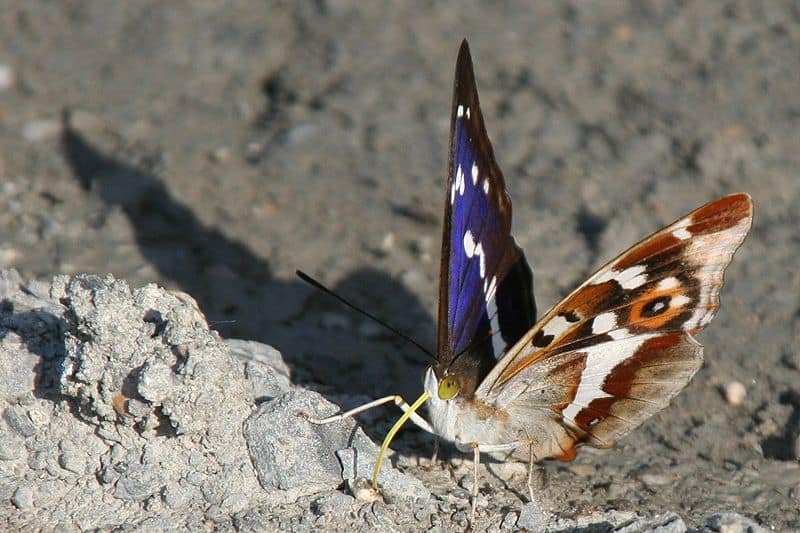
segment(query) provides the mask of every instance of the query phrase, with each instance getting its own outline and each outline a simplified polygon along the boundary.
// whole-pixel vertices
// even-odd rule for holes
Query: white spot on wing
[[[483,188],[484,194],[487,194],[488,196],[489,188],[489,184],[488,175],[483,181]]]
[[[471,174],[473,185],[477,184],[478,174],[478,168],[476,163],[474,162],[472,166],[471,173]]]
[[[471,108],[467,107],[465,112],[467,120],[468,119],[470,118],[470,109]]]
[[[465,233],[463,239],[463,246],[466,254],[470,259],[475,254],[476,248],[476,243],[473,236],[471,231],[468,229]]]
[[[456,185],[455,181],[451,184],[450,201],[451,205],[453,205],[455,200]]]
[[[676,288],[681,285],[680,281],[674,277],[663,278],[657,285],[655,289],[660,291],[663,290],[671,290]]]
[[[622,271],[610,270],[604,272],[591,282],[594,286],[611,280],[615,281],[624,289],[628,290],[636,288],[644,284],[647,280],[646,269],[646,265],[635,265]]]
[[[457,117],[463,117],[464,113],[464,109],[463,105],[458,105],[457,108]]]
[[[460,195],[463,195],[465,186],[464,181],[464,173],[460,164],[457,169],[455,184],[456,189],[458,189]]]
[[[617,326],[617,318],[615,313],[611,312],[607,312],[599,315],[594,318],[592,322],[592,334],[605,334]]]
[[[506,344],[500,333],[500,329],[498,311],[496,305],[496,298],[492,296],[487,302],[486,306],[487,312],[490,322],[490,328],[492,332],[492,347],[495,358],[499,358],[506,349]]]
[[[557,315],[547,323],[543,328],[543,335],[552,335],[557,338],[570,328],[571,324],[563,315]]]
[[[680,294],[680,295],[675,296],[671,299],[670,306],[674,308],[682,307],[691,302],[690,298],[684,295]]]
[[[482,248],[482,244],[478,243],[475,248],[475,254],[479,256],[479,273],[481,278],[485,278],[485,254]]]
[[[626,328],[620,328],[616,329],[606,332],[613,340],[618,340],[626,338],[631,336],[630,331]]]
[[[496,290],[496,283],[497,281],[496,276],[494,276],[489,280],[487,285],[487,280],[484,280],[484,289],[485,299],[488,303],[488,301],[494,298]]]
[[[602,390],[603,383],[611,371],[626,359],[634,355],[644,342],[659,334],[645,334],[641,335],[631,336],[589,347],[582,351],[586,354],[586,364],[581,376],[577,391],[573,400],[562,412],[565,419],[575,424],[575,418],[582,409],[587,406],[594,400],[612,396]],[[617,330],[627,334],[627,329]]]
[[[684,227],[680,227],[672,232],[672,235],[677,238],[681,240],[686,240],[690,238],[691,238],[692,234]]]

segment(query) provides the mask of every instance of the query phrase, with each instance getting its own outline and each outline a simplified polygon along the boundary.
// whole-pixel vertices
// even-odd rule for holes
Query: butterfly
[[[716,315],[724,270],[750,230],[753,206],[747,193],[732,194],[706,204],[638,243],[605,265],[536,322],[531,269],[511,234],[512,206],[484,124],[467,40],[460,47],[455,74],[440,269],[437,348],[434,363],[425,371],[423,395],[410,406],[398,396],[390,396],[326,420],[338,419],[393,399],[405,412],[385,438],[372,481],[376,485],[380,462],[394,434],[407,419],[474,456],[473,515],[477,493],[477,472],[481,452],[500,460],[515,459],[532,463],[552,457],[571,461],[580,445],[606,448],[662,409],[685,387],[701,365],[703,348],[694,338]],[[428,403],[430,423],[415,412],[423,403]],[[533,496],[530,466],[527,485]]]

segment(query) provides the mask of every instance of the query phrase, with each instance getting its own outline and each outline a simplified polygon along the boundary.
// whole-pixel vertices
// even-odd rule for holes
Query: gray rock
[[[32,437],[37,431],[36,426],[29,417],[27,411],[24,407],[17,405],[6,407],[3,413],[3,417],[9,427],[15,431],[20,435],[24,437]]]
[[[519,516],[516,523],[519,528],[530,531],[542,531],[546,529],[549,517],[536,503],[530,502],[524,505],[520,511]]]
[[[281,353],[273,347],[259,342],[234,339],[228,339],[224,341],[234,356],[245,363],[245,374],[253,389],[253,393],[256,400],[265,400],[272,399],[286,392],[291,388],[290,377],[290,370],[283,360]]]
[[[706,527],[711,531],[723,533],[766,533],[766,529],[762,527],[752,520],[733,512],[726,512],[713,515],[706,520]]]
[[[687,527],[682,518],[673,512],[669,512],[650,518],[638,518],[632,522],[622,526],[615,530],[618,533],[686,533]]]
[[[321,496],[312,502],[311,508],[318,516],[329,515],[340,515],[348,512],[352,507],[355,501],[352,496],[339,492],[334,492]]]
[[[302,414],[315,417],[328,415],[337,411],[337,407],[317,393],[298,389],[263,404],[245,423],[245,433],[252,459],[262,486],[278,502],[294,501],[297,497],[335,488],[345,481],[345,473],[359,477],[370,477],[379,449],[350,418],[326,425],[311,424]],[[429,493],[418,479],[398,473],[386,460],[378,477],[386,498],[406,501],[429,497]],[[353,459],[356,464],[343,466],[336,456],[347,460]]]
[[[214,515],[222,523],[228,523],[234,514],[258,505],[264,498],[248,455],[241,425],[253,406],[252,388],[226,344],[208,326],[190,298],[150,285],[136,290],[110,276],[58,276],[50,286],[40,283],[24,284],[14,272],[0,271],[0,298],[5,302],[0,311],[0,366],[19,378],[0,389],[6,404],[0,424],[0,476],[11,472],[16,480],[35,479],[35,485],[4,484],[14,489],[7,496],[18,510],[36,508],[36,517],[0,508],[0,519],[9,529],[24,529],[44,524],[62,524],[67,529],[91,529],[120,525],[143,528],[149,523],[167,524],[169,528],[188,529],[201,517]]]

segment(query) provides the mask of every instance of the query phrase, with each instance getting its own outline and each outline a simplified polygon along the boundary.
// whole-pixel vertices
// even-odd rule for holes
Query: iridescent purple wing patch
[[[524,257],[511,236],[511,205],[501,170],[496,163],[480,109],[469,50],[465,41],[461,48],[457,64],[451,125],[450,160],[446,194],[441,270],[438,351],[440,360],[448,360],[468,349],[477,357],[490,357],[494,360],[531,327],[535,319],[531,274]]]

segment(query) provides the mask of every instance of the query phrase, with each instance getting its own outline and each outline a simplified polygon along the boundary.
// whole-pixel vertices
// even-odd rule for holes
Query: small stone
[[[394,250],[396,241],[395,233],[391,232],[387,232],[382,239],[379,247],[381,251],[387,254]]]
[[[339,460],[342,468],[342,478],[345,480],[356,479],[356,450],[352,448],[344,448],[335,452],[335,454]]]
[[[320,323],[323,328],[329,330],[345,330],[349,329],[351,325],[348,317],[339,313],[330,312],[326,312],[322,315]]]
[[[230,148],[226,146],[222,146],[215,149],[208,155],[213,162],[222,163],[230,159],[231,152]]]
[[[594,474],[595,470],[594,466],[590,464],[580,463],[573,463],[566,468],[576,475],[583,477],[588,477]]]
[[[722,533],[760,533],[768,531],[753,521],[736,513],[728,512],[714,515],[707,520],[706,525],[710,530]]]
[[[16,507],[21,510],[31,509],[34,505],[34,495],[32,489],[26,486],[20,486],[15,492],[11,500]]]
[[[365,321],[360,323],[357,329],[358,335],[363,338],[373,340],[382,337],[386,332],[386,330],[376,323],[371,321]]]
[[[532,502],[529,502],[522,507],[519,517],[517,521],[517,526],[522,529],[526,529],[530,531],[543,531],[546,529],[548,518],[547,514],[536,504]]]
[[[672,483],[672,479],[667,475],[651,473],[647,473],[640,476],[640,480],[651,490],[657,490],[658,487],[666,486]]]
[[[26,410],[20,406],[10,406],[4,411],[3,416],[6,421],[11,428],[24,437],[28,437],[32,436],[37,432],[37,428],[28,416]]]
[[[86,465],[85,458],[82,454],[74,450],[65,450],[59,457],[59,465],[65,470],[78,474],[84,473]]]
[[[417,270],[413,269],[409,269],[401,274],[401,279],[404,285],[411,288],[416,287],[420,287],[425,284],[425,280],[424,275]]]
[[[0,90],[6,90],[10,88],[14,83],[15,77],[13,69],[10,65],[6,64],[0,64]]]
[[[668,512],[651,518],[637,518],[614,530],[616,533],[651,533],[655,532],[662,533],[685,533],[687,530],[686,524],[680,516],[672,512]]]
[[[518,512],[511,511],[506,514],[502,521],[500,525],[500,530],[510,530],[514,527],[518,520]]]
[[[724,385],[722,389],[723,394],[726,400],[730,405],[737,406],[742,404],[746,395],[746,388],[741,382],[735,381],[731,381]]]
[[[358,478],[346,481],[346,488],[355,499],[364,502],[374,502],[383,500],[380,493],[373,488],[371,482],[365,478]]]
[[[348,512],[352,506],[354,499],[352,496],[339,492],[336,492],[319,497],[311,503],[311,509],[317,516],[330,515],[342,515]]]
[[[170,483],[165,488],[163,492],[163,500],[167,507],[174,509],[183,507],[189,503],[193,496],[193,490],[189,486],[179,483]]]
[[[22,128],[22,136],[25,140],[33,142],[39,142],[53,138],[60,134],[62,126],[60,121],[53,119],[40,119],[27,122]]]
[[[791,347],[786,347],[782,356],[781,360],[784,365],[793,370],[800,370],[800,350],[795,350]]]

